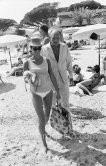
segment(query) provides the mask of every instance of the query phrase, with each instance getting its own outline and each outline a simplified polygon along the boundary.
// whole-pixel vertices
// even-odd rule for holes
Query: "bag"
[[[72,125],[71,116],[69,112],[65,109],[59,105],[57,104],[55,108],[52,108],[52,111],[50,119],[50,123],[53,128],[62,134],[66,135],[71,133],[72,131]]]

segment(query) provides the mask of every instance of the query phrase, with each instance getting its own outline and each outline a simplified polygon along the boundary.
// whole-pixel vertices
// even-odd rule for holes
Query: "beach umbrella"
[[[76,32],[72,35],[72,38],[75,39],[79,40],[80,38],[80,40],[83,39],[88,39],[89,38],[90,39],[92,34],[95,33],[93,34],[97,34],[98,45],[99,53],[99,67],[100,65],[100,40],[104,37],[106,36],[106,24],[96,24],[92,25],[89,25],[82,28]]]
[[[16,45],[21,44],[25,44],[27,39],[25,39],[27,38],[22,36],[16,35],[2,35],[4,36],[0,36],[0,47],[7,47],[9,51],[10,60],[11,66],[12,67],[11,55],[10,48]]]
[[[22,44],[26,43],[26,37],[21,36],[17,35],[2,35],[4,36],[0,36],[0,46],[3,47],[8,46],[9,48],[12,44],[12,46],[18,44],[18,43]]]

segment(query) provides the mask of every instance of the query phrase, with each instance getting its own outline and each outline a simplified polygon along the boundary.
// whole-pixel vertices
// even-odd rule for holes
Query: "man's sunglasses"
[[[37,46],[35,46],[31,46],[29,47],[35,51],[39,50],[40,51],[42,47],[42,46],[35,47]]]

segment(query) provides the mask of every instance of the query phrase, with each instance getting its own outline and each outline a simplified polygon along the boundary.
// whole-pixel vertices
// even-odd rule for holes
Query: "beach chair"
[[[16,71],[18,70],[15,71],[15,76],[19,75],[17,76],[23,75],[23,69],[19,69],[21,70]]]

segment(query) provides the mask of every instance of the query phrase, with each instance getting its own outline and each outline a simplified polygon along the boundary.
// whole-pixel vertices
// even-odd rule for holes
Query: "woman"
[[[30,90],[32,95],[32,99],[33,105],[38,116],[39,122],[39,129],[44,147],[45,152],[47,153],[48,149],[45,136],[45,126],[48,121],[50,113],[52,103],[52,99],[53,93],[51,86],[51,83],[52,82],[54,86],[57,93],[57,99],[61,98],[60,97],[60,96],[56,80],[54,75],[52,71],[50,61],[40,55],[41,49],[41,41],[39,37],[38,36],[31,39],[30,46],[32,54],[32,57],[27,60],[24,64],[24,78],[25,82],[29,82],[30,86]],[[49,81],[51,80],[51,82]],[[43,109],[44,107],[44,111]]]
[[[91,91],[92,91],[92,89],[98,85],[100,83],[101,79],[100,73],[100,69],[99,65],[95,65],[92,69],[93,74],[92,77],[79,83],[76,85],[79,93],[82,95],[86,94],[91,95],[93,95]]]

